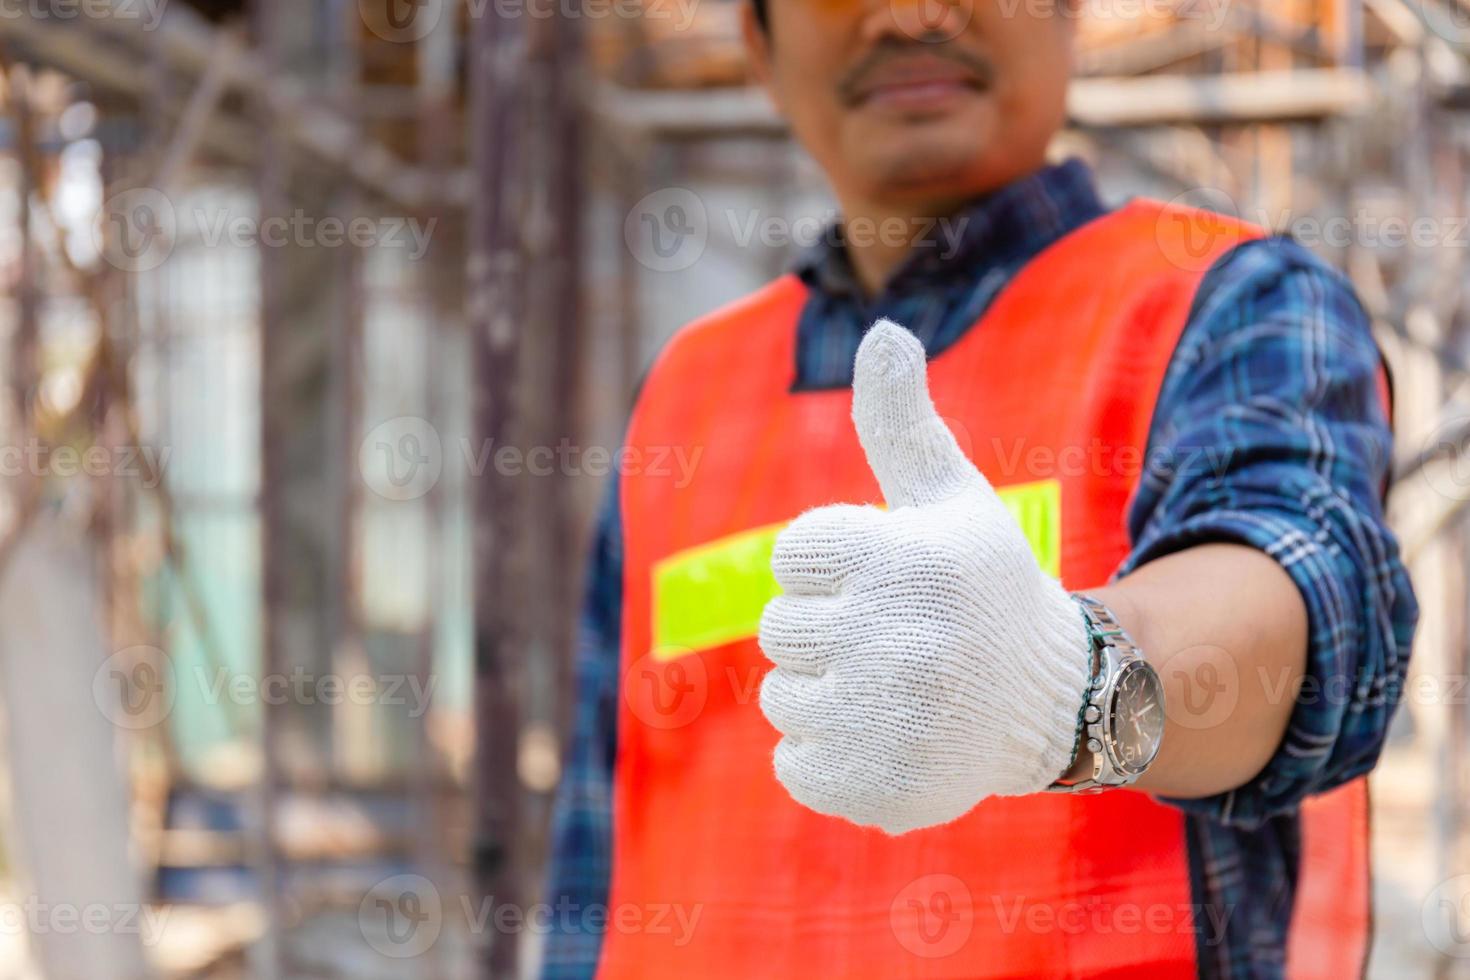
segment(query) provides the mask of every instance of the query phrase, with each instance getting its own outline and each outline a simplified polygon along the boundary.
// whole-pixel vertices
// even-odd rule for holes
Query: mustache
[[[865,83],[871,74],[893,61],[919,54],[928,55],[956,63],[975,75],[983,85],[988,86],[993,81],[994,69],[990,61],[983,56],[957,47],[942,32],[935,32],[932,36],[926,35],[912,41],[902,41],[889,37],[883,39],[838,80],[837,90],[840,99],[847,105],[853,105],[860,101]]]

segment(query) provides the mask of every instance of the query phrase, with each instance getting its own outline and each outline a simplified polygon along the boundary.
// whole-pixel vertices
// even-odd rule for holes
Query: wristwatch
[[[1125,786],[1137,780],[1153,762],[1162,741],[1165,723],[1163,686],[1154,668],[1149,664],[1106,605],[1085,594],[1074,594],[1087,624],[1091,644],[1092,676],[1080,716],[1078,743],[1070,771],[1076,763],[1076,753],[1086,752],[1092,756],[1091,775],[1072,783],[1054,782],[1047,790],[1054,792],[1084,793]]]

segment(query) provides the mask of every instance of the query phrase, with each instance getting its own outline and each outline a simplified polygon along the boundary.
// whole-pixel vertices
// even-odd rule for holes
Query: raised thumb
[[[890,320],[880,319],[869,329],[858,350],[854,370],[853,419],[861,445],[890,507],[937,503],[967,489],[986,486],[984,479],[963,453],[956,440],[935,409],[928,390],[925,348],[912,333]]]

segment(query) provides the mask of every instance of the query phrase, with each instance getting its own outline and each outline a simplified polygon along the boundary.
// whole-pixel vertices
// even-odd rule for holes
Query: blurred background
[[[746,76],[735,0],[0,0],[0,978],[470,978],[534,973],[545,919],[535,914],[572,685],[571,650],[586,542],[640,372],[674,328],[772,278],[837,215],[819,176]],[[1397,377],[1398,458],[1391,507],[1424,606],[1411,686],[1374,783],[1376,977],[1470,977],[1470,853],[1466,846],[1469,376],[1470,7],[1459,0],[1083,0],[1071,120],[1054,151],[1090,160],[1111,203],[1142,193],[1222,209],[1295,235],[1353,278]]]

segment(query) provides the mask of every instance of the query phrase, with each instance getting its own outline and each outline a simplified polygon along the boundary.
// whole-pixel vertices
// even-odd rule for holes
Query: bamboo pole
[[[502,446],[515,433],[515,378],[525,300],[523,259],[518,210],[523,198],[523,111],[527,56],[525,20],[487,11],[474,22],[471,38],[469,145],[476,186],[472,204],[467,277],[467,307],[474,381],[473,432],[476,446]],[[475,757],[473,795],[473,885],[476,899],[515,907],[521,900],[520,835],[521,792],[517,772],[521,625],[513,599],[516,572],[511,563],[519,528],[516,486],[490,469],[480,475],[473,489],[474,662]],[[506,980],[515,976],[519,953],[514,939],[488,930],[478,937],[479,977]]]
[[[550,116],[554,152],[551,194],[552,261],[548,285],[553,302],[552,324],[555,340],[553,392],[554,435],[577,442],[583,430],[582,384],[584,313],[582,293],[584,236],[582,224],[586,198],[582,172],[585,122],[585,83],[580,15],[559,5],[551,58]],[[575,686],[574,660],[581,544],[577,526],[577,500],[572,476],[563,472],[555,477],[554,570],[552,581],[558,586],[553,597],[558,614],[552,636],[556,652],[557,730],[562,739],[569,732]]]
[[[284,618],[288,586],[280,556],[287,527],[282,488],[285,475],[283,426],[289,425],[276,396],[279,383],[276,373],[282,364],[285,290],[284,249],[262,247],[260,251],[259,277],[260,397],[260,560],[262,588],[260,670],[262,678],[284,675],[286,642]],[[279,804],[284,788],[280,762],[280,737],[285,715],[276,699],[266,699],[261,706],[262,774],[258,785],[256,859],[267,926],[256,952],[256,970],[271,976],[290,976],[284,935],[283,886],[276,827]],[[283,138],[276,103],[261,97],[254,107],[260,125],[261,150],[255,175],[261,221],[287,212],[288,142]],[[278,0],[255,0],[253,11],[263,66],[270,71],[280,64],[284,42]]]

